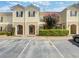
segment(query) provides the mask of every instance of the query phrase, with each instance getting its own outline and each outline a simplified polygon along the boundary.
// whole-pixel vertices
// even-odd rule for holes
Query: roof
[[[39,10],[41,9],[33,4],[31,4],[25,7],[26,9],[30,7],[37,8],[35,9]]]
[[[0,12],[0,15],[12,15],[12,12]]]
[[[72,7],[79,8],[79,3],[75,4],[74,4],[69,7]]]
[[[16,5],[12,7],[11,6],[11,10],[12,10],[17,7],[19,7],[23,9],[31,7],[33,7],[39,10],[40,9],[36,6],[32,4],[29,5],[25,7],[19,4]]]
[[[64,9],[63,11],[68,9],[72,7],[79,9],[79,3],[75,3],[77,4],[73,4]]]
[[[16,5],[11,7],[11,11],[12,10],[17,7],[23,8],[24,10],[24,6],[23,6],[19,4]]]
[[[60,12],[40,12],[40,15],[45,16],[51,15],[54,16],[59,16],[60,14]]]

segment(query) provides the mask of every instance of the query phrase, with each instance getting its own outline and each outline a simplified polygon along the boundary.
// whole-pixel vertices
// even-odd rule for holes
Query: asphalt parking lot
[[[10,39],[12,40],[8,39],[5,39],[1,40],[0,38],[0,58],[79,58],[79,44],[74,42],[73,40],[41,40],[29,39],[25,38],[27,39]]]

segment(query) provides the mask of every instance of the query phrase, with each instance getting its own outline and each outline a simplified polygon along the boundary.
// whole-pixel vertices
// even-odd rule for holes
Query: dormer
[[[39,17],[39,15],[40,9],[36,6],[32,4],[26,7],[25,8],[26,16],[29,17]]]
[[[40,11],[40,10],[41,9],[36,6],[32,4],[30,5],[25,8],[26,10],[30,9],[34,9]]]
[[[13,22],[19,22],[17,21],[23,22],[25,12],[24,11],[24,7],[18,4],[12,7],[11,8],[12,12]]]
[[[12,7],[11,6],[11,10],[13,11],[13,17],[23,17],[24,13],[24,7],[18,4]]]

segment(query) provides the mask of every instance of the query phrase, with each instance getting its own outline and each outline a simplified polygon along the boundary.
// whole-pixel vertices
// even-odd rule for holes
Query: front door
[[[30,34],[34,35],[35,33],[35,25],[30,25],[29,28],[29,34]]]
[[[23,26],[22,25],[18,25],[17,28],[17,34],[23,34]]]
[[[71,34],[76,34],[76,25],[73,24],[73,26],[72,24],[70,30],[71,28]]]

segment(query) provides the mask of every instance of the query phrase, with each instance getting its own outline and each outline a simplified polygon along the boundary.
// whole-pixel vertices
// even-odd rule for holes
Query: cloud
[[[50,5],[50,1],[38,1],[40,2],[35,1],[33,2],[29,2],[35,5],[40,7],[43,6],[49,6]]]
[[[15,1],[7,1],[5,2],[9,5],[7,5],[0,7],[0,11],[4,12],[8,12],[11,11],[10,8],[11,7],[18,4],[21,4],[21,2]]]
[[[43,1],[42,2],[38,2],[36,3],[42,5],[46,6],[50,5],[50,1]]]
[[[12,5],[23,4],[19,1],[8,1],[6,2],[12,6]]]
[[[57,8],[54,8],[53,11],[60,12],[66,8],[67,7],[61,7]]]
[[[57,12],[60,12],[66,8],[67,7],[61,7],[57,8],[47,9],[45,11]]]
[[[34,5],[40,8],[41,7],[37,4],[32,4]]]
[[[74,4],[75,3],[79,3],[78,1],[73,1],[75,2],[70,1],[72,2],[66,1],[68,2],[60,1],[7,1],[5,2],[9,5],[2,6],[0,7],[0,11],[10,11],[10,7],[14,6],[15,5],[20,4],[24,6],[25,4],[25,6],[31,3],[40,8],[41,11],[62,11],[62,10],[70,5]]]
[[[0,7],[0,12],[7,12],[5,11],[9,12],[10,11],[10,7],[8,6],[6,6],[2,7],[4,6]]]
[[[66,4],[62,1],[58,1],[60,2],[55,2],[55,4],[57,4],[61,5]]]

